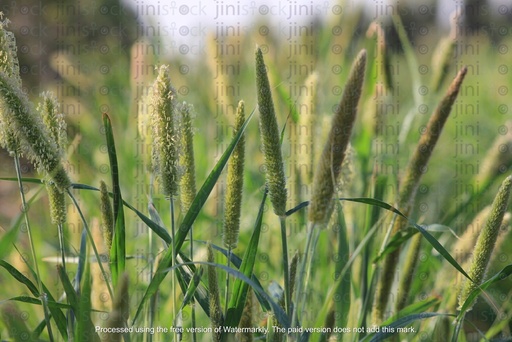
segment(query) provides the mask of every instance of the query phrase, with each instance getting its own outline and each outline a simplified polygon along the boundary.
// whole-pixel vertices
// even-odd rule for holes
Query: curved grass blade
[[[85,340],[88,341],[99,341],[99,337],[95,331],[93,324],[90,317],[91,309],[91,293],[92,289],[91,280],[90,267],[90,263],[86,263],[84,275],[83,283],[79,300],[79,308],[77,314],[77,328],[75,334],[75,341],[81,341]]]
[[[181,305],[179,311],[182,311],[184,307],[190,303],[194,297],[197,288],[200,282],[204,269],[201,267],[199,267],[194,274],[192,281],[190,281],[186,292]]]
[[[407,217],[397,209],[387,203],[376,199],[368,198],[339,198],[339,200],[346,201],[362,203],[378,206],[382,208],[397,214],[405,219],[419,231],[426,239],[444,258],[447,261],[453,266],[462,274],[467,278],[472,281],[472,280],[462,268],[442,245],[429,233],[421,226],[413,222]]]
[[[418,233],[418,230],[413,229],[409,229],[406,231],[400,231],[395,234],[385,247],[383,251],[373,260],[373,263],[377,263],[387,255],[391,253],[396,250],[413,236]]]
[[[237,327],[240,321],[244,307],[249,287],[248,283],[244,282],[240,279],[237,279],[234,284],[231,298],[228,307],[224,324],[230,327]],[[259,239],[261,231],[262,221],[266,197],[267,197],[267,191],[265,191],[259,210],[254,229],[248,246],[245,252],[239,271],[249,278],[252,274],[258,249]]]
[[[230,258],[230,263],[239,269],[242,263],[242,259],[239,258],[236,254],[232,253],[228,253],[228,250],[212,244],[212,248],[218,251],[223,254],[227,259],[228,255]],[[271,309],[270,305],[266,302],[266,300],[257,293],[255,293],[255,295],[258,300],[264,311],[270,311]],[[259,281],[253,273],[251,276],[252,281],[254,281],[259,287],[263,288]],[[207,244],[207,241],[195,240],[195,242],[198,242],[203,244]]]
[[[163,240],[169,245],[172,241],[171,237],[166,229],[159,225],[134,207],[129,203],[123,200],[123,205],[135,213],[139,218]],[[86,190],[99,191],[99,189],[85,184],[73,183],[72,185],[73,189]],[[109,195],[114,196],[110,192]]]
[[[37,305],[41,305],[41,301],[38,299],[33,297],[25,296],[17,296],[11,298],[7,300],[0,301],[0,304],[9,301],[15,301],[30,304]],[[51,301],[48,301],[49,307],[63,309],[71,309],[71,306],[68,304]],[[45,321],[43,321],[44,323],[45,325]]]
[[[7,270],[17,281],[25,285],[29,290],[35,297],[39,297],[39,292],[37,288],[33,283],[31,280],[26,277],[14,267],[7,262],[3,260],[0,260],[0,266]]]
[[[217,163],[212,170],[195,197],[176,234],[174,244],[174,249],[175,253],[179,253],[181,247],[187,237],[188,233],[199,213],[214,187],[231,154],[236,146],[249,122],[254,114],[253,110],[238,132],[233,138],[231,142]],[[166,276],[168,267],[172,264],[173,248],[168,248],[165,253],[155,273],[153,278],[148,286],[144,295],[138,307],[135,315],[132,321],[132,326],[136,322],[146,301],[158,290],[160,284]]]
[[[477,297],[491,285],[506,278],[512,274],[512,264],[505,266],[502,270],[486,281],[482,283],[479,287],[473,290],[461,307],[459,315],[456,319],[461,319],[464,313]]]
[[[123,273],[125,269],[126,252],[125,241],[125,228],[123,204],[119,180],[119,171],[116,151],[111,121],[108,115],[104,112],[103,117],[103,122],[104,126],[112,180],[114,220],[114,231],[113,242],[111,252],[111,266],[112,278],[114,287],[116,286],[119,275]]]
[[[73,311],[75,316],[78,315],[79,305],[79,299],[77,293],[73,287],[73,286],[69,280],[68,276],[61,265],[57,265],[57,267],[58,275],[61,281],[68,300]]]
[[[37,298],[40,297],[39,291],[32,281],[26,277],[20,272],[6,261],[0,259],[0,266],[7,270],[14,278],[27,287],[32,294]],[[49,306],[50,312],[54,318],[57,326],[62,337],[67,341],[67,332],[66,319],[64,315],[61,310],[57,307]],[[55,302],[55,300],[44,284],[42,282],[43,290],[48,296],[48,302]],[[35,272],[29,267],[30,270],[35,277]],[[42,300],[37,299],[40,305]]]
[[[165,270],[167,272],[171,271],[177,268],[192,264],[200,265],[213,266],[221,269],[228,273],[234,277],[240,279],[251,287],[255,293],[257,293],[261,296],[267,300],[276,318],[281,325],[285,328],[289,328],[290,326],[288,317],[284,311],[278,303],[274,302],[272,298],[256,283],[251,279],[246,276],[242,273],[227,266],[222,264],[211,263],[203,261],[192,261],[179,264]]]

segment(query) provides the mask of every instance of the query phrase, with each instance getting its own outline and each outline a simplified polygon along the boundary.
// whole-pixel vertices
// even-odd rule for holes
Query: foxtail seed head
[[[108,251],[110,251],[112,244],[112,239],[114,228],[114,220],[112,206],[108,192],[106,184],[103,180],[100,183],[100,200],[101,222],[101,230],[103,234],[104,241]]]
[[[313,223],[324,224],[328,221],[332,206],[332,199],[349,143],[352,129],[355,121],[359,99],[361,95],[365,72],[366,60],[366,50],[362,50],[357,57],[353,65],[339,105],[337,107],[332,122],[331,130],[315,172],[313,183],[313,194],[310,206],[308,220]]]
[[[50,92],[44,92],[40,95],[42,99],[37,108],[37,111],[41,114],[44,123],[50,133],[50,135],[55,142],[61,156],[64,156],[67,145],[67,131],[66,133],[67,126],[64,120],[64,115],[59,111],[60,107],[58,102],[54,94]]]
[[[64,168],[61,163],[61,158],[56,143],[51,139],[48,131],[44,125],[40,116],[36,115],[34,108],[15,80],[11,78],[4,72],[0,72],[0,101],[2,104],[4,117],[12,124],[11,126],[16,138],[21,144],[21,148],[41,172],[45,173],[51,182],[55,184],[60,191],[64,191],[71,186],[71,182]]]
[[[4,73],[13,80],[17,84],[18,88],[21,88],[21,81],[19,71],[19,64],[17,56],[17,51],[15,38],[12,32],[5,30],[9,22],[8,19],[3,20],[3,13],[0,11],[0,72]],[[9,108],[0,98],[0,146],[4,147],[11,155],[13,155],[20,152],[20,143],[14,131],[8,115]]]
[[[266,169],[266,179],[270,198],[275,214],[279,216],[284,216],[286,211],[287,194],[283,160],[282,159],[280,136],[271,93],[271,90],[261,49],[258,47],[256,51],[256,72],[258,107],[260,114],[260,118],[259,123]]]
[[[228,164],[227,185],[225,201],[224,231],[223,238],[224,246],[230,249],[237,248],[239,233],[241,208],[243,188],[243,174],[244,166],[245,144],[244,134],[242,135],[229,160]],[[237,114],[235,120],[235,127],[233,133],[235,135],[239,132],[245,120],[244,106],[244,102],[240,101],[238,105]]]
[[[193,110],[193,106],[183,102],[179,108],[181,115],[182,128],[181,135],[181,143],[182,149],[180,159],[180,164],[183,168],[183,173],[180,179],[180,200],[182,212],[186,213],[189,209],[196,195],[195,163],[194,159],[193,136],[194,135],[192,123]]]
[[[216,332],[216,328],[222,327],[223,323],[223,317],[222,310],[220,304],[220,294],[218,286],[216,269],[214,266],[208,265],[207,269],[208,277],[208,290],[210,301],[210,317],[212,329],[213,339],[215,341],[221,341],[221,332]],[[207,261],[210,263],[215,263],[213,249],[210,243],[208,243],[207,248]]]
[[[503,182],[493,202],[491,210],[485,226],[478,238],[473,254],[473,259],[468,274],[473,281],[466,280],[463,285],[459,299],[459,305],[462,306],[473,290],[474,290],[481,284],[484,279],[491,256],[500,230],[504,215],[508,208],[510,194],[512,187],[512,176],[508,176]]]
[[[434,113],[430,118],[428,123],[422,136],[409,163],[404,176],[400,184],[399,197],[398,203],[399,209],[407,211],[412,206],[421,177],[426,172],[428,163],[431,155],[440,136],[445,123],[451,111],[451,109],[456,99],[463,80],[467,72],[467,68],[463,67],[452,82],[446,94],[439,104]]]
[[[159,72],[153,86],[151,119],[154,131],[153,134],[155,152],[153,162],[153,168],[158,171],[164,195],[168,197],[173,197],[177,195],[178,188],[179,172],[178,162],[179,156],[179,145],[180,141],[178,131],[178,125],[176,113],[176,92],[171,83],[168,66],[164,65],[159,68]]]

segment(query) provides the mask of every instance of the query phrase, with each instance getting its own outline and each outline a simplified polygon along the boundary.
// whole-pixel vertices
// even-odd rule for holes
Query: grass
[[[210,340],[326,341],[337,338],[348,341],[375,341],[395,335],[407,340],[446,338],[471,341],[510,337],[511,290],[510,227],[501,223],[508,208],[508,191],[498,190],[500,182],[509,187],[510,140],[503,114],[484,118],[471,112],[495,112],[503,100],[484,84],[492,84],[493,65],[505,64],[504,55],[488,54],[477,76],[471,55],[460,55],[453,64],[434,63],[413,49],[398,18],[394,19],[405,55],[389,50],[378,25],[373,27],[373,36],[353,35],[355,17],[345,16],[347,27],[341,36],[332,35],[328,25],[319,29],[314,45],[322,58],[300,53],[291,60],[284,58],[271,38],[249,33],[238,43],[247,53],[237,57],[222,55],[222,65],[242,64],[239,74],[223,73],[214,78],[218,64],[198,65],[196,72],[182,73],[182,68],[162,67],[155,88],[156,73],[127,89],[130,58],[121,58],[111,65],[120,68],[107,78],[112,90],[107,97],[86,92],[58,98],[67,121],[70,144],[62,155],[53,152],[59,144],[40,122],[39,114],[19,90],[19,84],[7,81],[9,63],[0,69],[2,132],[14,133],[19,150],[2,136],[3,145],[13,153],[13,169],[2,176],[2,185],[18,184],[23,211],[9,221],[4,219],[0,261],[2,339],[25,340],[125,341]],[[493,233],[483,233],[476,246],[485,253],[477,280],[470,259],[475,244],[457,244],[464,232],[478,228],[471,222],[492,199],[500,215],[483,215],[481,226],[493,226]],[[45,190],[58,183],[67,207],[65,222],[54,223]],[[26,115],[51,145],[46,149],[18,126],[7,124],[11,114]],[[86,102],[91,121],[66,113],[68,103]],[[36,178],[20,171],[20,152],[40,166]],[[311,65],[315,68],[287,78],[288,66]],[[229,212],[229,243],[225,242],[224,212]],[[236,167],[229,164],[241,156],[240,145],[245,147],[245,160]],[[436,84],[426,93],[414,90],[432,82]],[[464,295],[457,309],[450,298],[458,298],[464,287]],[[61,164],[72,182],[70,186],[63,179]],[[105,239],[102,231],[111,229],[113,237]],[[175,60],[173,65],[189,65],[187,60]],[[340,57],[335,46],[347,46]],[[482,49],[491,43],[479,37]],[[148,118],[165,110],[168,116]],[[108,103],[108,114],[97,111]],[[256,41],[260,44],[255,57],[252,52]],[[53,157],[49,165],[41,155]]]

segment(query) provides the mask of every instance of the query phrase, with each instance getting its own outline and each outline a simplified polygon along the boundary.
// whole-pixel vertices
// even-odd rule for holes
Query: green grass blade
[[[191,302],[194,297],[197,288],[200,282],[204,269],[201,267],[199,267],[194,274],[192,281],[190,281],[186,292],[181,305],[179,311],[183,310],[183,308]]]
[[[237,133],[233,138],[231,142],[213,169],[197,194],[184,218],[176,235],[175,248],[176,252],[179,252],[182,245],[186,238],[191,227],[198,215],[201,209],[209,196],[215,185],[230,156],[245,130],[254,113],[254,109],[245,122]]]
[[[248,284],[240,279],[237,279],[233,285],[232,295],[227,309],[224,325],[231,327],[235,327],[239,324],[245,304],[246,299],[249,286]],[[263,217],[265,202],[267,195],[267,191],[265,191],[256,220],[254,229],[251,238],[244,255],[239,271],[249,278],[252,274],[258,250],[259,241]]]
[[[90,270],[90,264],[86,263],[81,291],[79,299],[79,308],[77,316],[77,327],[75,333],[75,341],[99,341],[99,337],[94,330],[94,327],[90,315],[92,310],[91,301],[91,296],[92,286]]]
[[[512,274],[512,264],[505,266],[502,270],[486,281],[482,283],[479,287],[473,290],[462,306],[459,314],[458,319],[462,318],[463,314],[478,296],[490,286],[493,284],[506,278]]]
[[[274,301],[256,282],[249,278],[239,271],[233,269],[222,264],[212,263],[201,261],[193,261],[179,264],[168,269],[166,269],[167,272],[171,271],[179,267],[182,267],[190,264],[203,265],[208,265],[216,267],[221,269],[228,273],[232,276],[236,278],[240,279],[249,285],[253,289],[254,293],[258,294],[266,300],[269,304],[276,318],[281,325],[286,328],[290,327],[289,318],[279,304]]]
[[[129,203],[123,200],[123,205],[132,211],[152,230],[169,245],[172,241],[171,237],[165,228],[164,228],[152,220],[134,207]],[[86,190],[99,191],[99,189],[85,184],[73,183],[72,185],[73,189]],[[114,195],[110,193],[112,197]]]
[[[382,323],[382,325],[392,324],[392,323],[400,318],[424,312],[433,306],[439,303],[441,301],[437,298],[432,298],[427,300],[414,303],[404,308],[394,315]]]
[[[37,305],[41,305],[41,301],[38,299],[33,297],[25,296],[17,296],[11,298],[7,300],[20,302],[30,304]],[[51,301],[48,301],[49,307],[63,309],[71,309],[71,306],[68,304]],[[4,302],[6,301],[0,301],[0,304]]]
[[[212,244],[212,248],[220,252],[227,258],[229,254],[230,259],[230,263],[239,269],[242,263],[242,259],[232,252],[228,254],[228,250]],[[260,296],[256,291],[255,295],[258,301],[262,307],[264,311],[270,311],[271,307],[264,297]],[[263,288],[259,281],[253,273],[251,276],[251,280],[256,283],[259,287]],[[207,241],[194,240],[201,243],[207,244]]]
[[[356,202],[361,203],[377,206],[397,214],[405,219],[419,231],[426,239],[443,257],[447,261],[453,266],[462,274],[467,278],[470,280],[472,280],[462,268],[442,245],[429,233],[421,226],[413,222],[407,217],[397,209],[385,202],[378,200],[370,198],[339,198],[339,200],[346,201]]]
[[[11,275],[13,277],[19,282],[26,286],[29,290],[35,297],[39,297],[39,292],[37,288],[31,280],[26,277],[14,267],[7,262],[3,260],[0,260],[0,266],[7,270]]]
[[[115,228],[114,230],[113,243],[111,251],[111,266],[113,285],[116,286],[119,275],[123,273],[125,269],[126,254],[125,237],[125,226],[123,204],[119,179],[119,170],[116,150],[111,121],[108,115],[104,112],[103,117],[103,121],[109,158],[112,182],[113,203]]]
[[[412,229],[408,229],[406,230],[397,232],[387,244],[380,254],[374,258],[373,263],[376,263],[383,259],[385,256],[391,253],[396,250],[413,236],[418,233],[418,230]]]
[[[64,289],[64,291],[69,302],[71,307],[74,311],[75,316],[79,316],[79,299],[77,294],[73,286],[69,280],[68,276],[61,265],[57,265],[57,267],[58,275],[60,279]]]
[[[4,260],[0,260],[0,266],[7,270],[15,279],[27,287],[32,294],[37,298],[40,296],[39,292],[36,286],[32,281],[26,277],[14,267]],[[67,328],[66,319],[63,313],[59,308],[50,306],[49,308],[52,316],[53,316],[62,337],[67,341]],[[44,284],[42,284],[43,288],[43,291],[47,294],[49,302],[55,302],[53,297]],[[29,267],[30,270],[35,277],[34,271]],[[40,305],[42,300],[37,299]]]
[[[174,249],[175,253],[179,253],[181,247],[187,237],[188,233],[199,213],[214,187],[218,179],[230,156],[248,124],[254,114],[254,109],[233,139],[211,172],[194,199],[179,228],[176,234],[174,244]],[[144,304],[151,296],[157,292],[160,285],[168,272],[166,269],[172,264],[173,248],[168,248],[160,262],[158,268],[155,273],[153,278],[148,286],[144,295],[138,306],[137,310],[132,322],[134,325],[142,311]]]

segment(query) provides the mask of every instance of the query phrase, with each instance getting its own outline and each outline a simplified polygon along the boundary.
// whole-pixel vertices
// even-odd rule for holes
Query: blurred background
[[[123,198],[142,211],[146,211],[149,193],[147,164],[151,153],[146,99],[160,64],[168,63],[179,100],[194,104],[196,132],[195,140],[197,183],[201,184],[229,142],[237,103],[243,98],[249,113],[256,107],[254,67],[254,47],[259,45],[264,53],[271,80],[280,128],[313,114],[317,129],[308,135],[320,140],[307,154],[310,160],[315,160],[355,55],[363,48],[368,49],[372,64],[354,135],[354,141],[372,125],[376,136],[374,153],[368,164],[396,179],[403,170],[425,124],[452,78],[463,65],[468,66],[468,73],[456,104],[424,177],[414,215],[419,222],[436,222],[447,215],[451,206],[465,194],[478,192],[477,178],[493,148],[501,154],[488,193],[468,208],[468,215],[454,221],[452,228],[459,234],[471,218],[491,201],[504,175],[509,173],[512,160],[509,145],[493,145],[496,139],[509,134],[512,52],[512,5],[508,2],[476,0],[456,1],[259,1],[148,1],[144,0],[46,1],[14,0],[0,2],[0,9],[16,37],[21,75],[26,92],[36,104],[41,91],[52,90],[59,99],[68,124],[69,147],[68,156],[70,175],[73,181],[98,187],[100,180],[108,181],[110,177],[101,114],[108,113],[112,118],[122,173]],[[257,208],[265,178],[257,126],[253,121],[247,132],[247,154],[250,158],[246,174],[246,208]],[[0,233],[6,232],[20,213],[19,194],[15,182],[1,181],[0,186]],[[220,236],[222,200],[208,201],[201,218],[208,230],[205,239]],[[370,168],[355,156],[351,181],[345,190],[347,195],[364,196],[362,181]],[[310,182],[293,189],[298,170],[288,165],[287,176],[290,181],[290,208],[309,198]],[[298,132],[292,124],[285,132],[284,153],[291,166],[296,161]],[[445,40],[455,43],[441,83],[432,84],[442,59],[436,55]],[[95,193],[82,192],[80,196],[88,218],[95,221],[99,216],[99,202]],[[40,232],[42,256],[56,255],[57,235],[52,227],[51,234]],[[41,227],[51,226],[45,195],[38,194],[41,205],[31,211]],[[68,231],[71,244],[77,249],[81,227],[76,213],[71,207]],[[0,157],[0,177],[15,176],[12,160],[3,150]],[[148,228],[132,217],[129,239],[144,236]],[[392,16],[402,21],[410,46],[402,45]],[[280,261],[270,253],[262,262],[271,275]],[[302,235],[303,225],[290,219],[290,234]],[[496,269],[512,261],[509,250],[501,255]],[[392,181],[385,199],[392,203],[396,194],[396,183]],[[221,199],[225,185],[220,181],[212,197]],[[22,170],[25,176],[35,176],[32,166],[25,162]],[[241,224],[248,230],[254,222],[249,215]],[[263,238],[269,247],[277,240],[267,233]],[[144,253],[133,239],[131,253]],[[39,186],[27,184],[26,192],[33,195]],[[166,202],[156,194],[155,203],[158,210]],[[316,95],[314,103],[306,103],[307,97],[314,91]],[[379,125],[377,115],[385,119]]]

